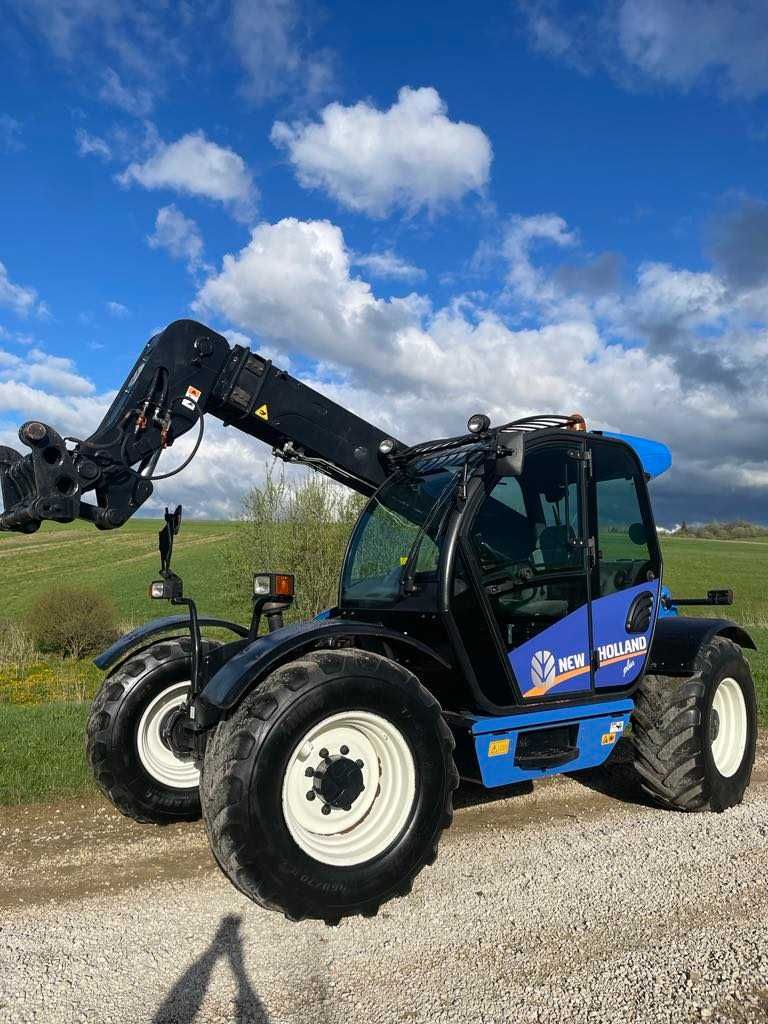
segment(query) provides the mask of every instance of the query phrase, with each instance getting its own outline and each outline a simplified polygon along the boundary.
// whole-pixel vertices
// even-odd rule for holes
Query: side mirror
[[[524,432],[516,430],[501,430],[497,436],[497,448],[496,471],[501,477],[508,476],[518,477],[522,475],[524,460]]]

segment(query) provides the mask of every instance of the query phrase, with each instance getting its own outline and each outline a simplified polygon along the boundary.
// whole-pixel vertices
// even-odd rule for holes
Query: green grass
[[[19,619],[37,594],[44,591],[51,580],[94,587],[111,596],[124,620],[138,622],[168,614],[168,605],[151,601],[147,595],[149,583],[158,575],[157,533],[161,524],[153,520],[132,520],[119,531],[101,533],[86,523],[73,523],[64,528],[46,523],[38,533],[30,535],[0,534],[0,576],[3,582],[2,618]],[[228,587],[221,552],[239,524],[229,522],[191,521],[184,524],[174,544],[174,570],[184,578],[186,593],[199,599],[200,611],[242,619],[248,616],[249,595]]]
[[[89,708],[87,704],[51,704],[34,707],[22,707],[0,703],[0,805],[36,802],[51,802],[92,789],[93,785],[87,771],[84,753],[84,731]]]
[[[31,536],[0,535],[0,576],[3,581],[2,618],[19,619],[31,600],[54,579],[96,587],[113,597],[123,620],[137,622],[168,613],[167,605],[147,599],[147,585],[158,569],[157,521],[134,520],[117,533],[99,533],[83,523],[64,528],[48,527]],[[0,804],[52,800],[91,788],[84,761],[83,732],[88,706],[82,703],[17,706],[10,691],[0,689]],[[762,723],[768,726],[768,596],[764,593],[768,571],[768,541],[725,541],[670,537],[662,539],[666,584],[679,596],[702,596],[708,589],[730,587],[736,592],[736,602],[732,608],[691,609],[691,614],[726,615],[748,628],[760,649],[749,654],[758,689]],[[222,555],[228,540],[239,527],[236,523],[186,522],[176,542],[174,568],[184,577],[186,593],[198,598],[202,611],[247,621],[250,595],[229,583]],[[81,677],[86,695],[98,685],[98,674],[90,665],[55,664],[48,660],[49,667],[67,677]],[[47,676],[41,671],[39,697],[44,701]]]

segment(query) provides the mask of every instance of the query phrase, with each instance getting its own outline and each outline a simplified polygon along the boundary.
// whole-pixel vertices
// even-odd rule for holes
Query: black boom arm
[[[206,412],[271,445],[281,458],[310,465],[365,495],[373,493],[391,471],[388,456],[379,453],[379,444],[389,435],[305,385],[249,349],[235,345],[202,324],[179,319],[149,341],[96,431],[84,440],[62,438],[55,429],[38,421],[27,421],[19,431],[20,440],[30,450],[27,455],[0,445],[0,486],[4,509],[0,516],[0,531],[34,532],[45,519],[63,523],[82,517],[104,530],[119,527],[135,513],[152,493],[154,470],[162,451],[191,429],[201,427]],[[91,491],[96,502],[82,499]]]

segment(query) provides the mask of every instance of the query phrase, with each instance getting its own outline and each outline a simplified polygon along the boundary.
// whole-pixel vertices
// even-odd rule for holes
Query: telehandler
[[[105,530],[122,526],[151,495],[161,453],[187,431],[197,429],[199,446],[207,413],[265,442],[288,462],[309,466],[369,497],[351,536],[341,575],[337,605],[310,622],[282,625],[295,590],[291,574],[269,571],[253,577],[253,617],[248,627],[198,613],[170,561],[182,511],[168,512],[160,538],[161,572],[150,593],[186,611],[156,619],[124,636],[95,660],[108,673],[94,701],[87,729],[87,756],[97,784],[120,811],[140,822],[167,823],[203,817],[214,857],[229,880],[252,901],[295,919],[316,918],[332,924],[351,914],[374,915],[385,901],[408,893],[417,874],[435,859],[441,832],[451,824],[453,793],[461,777],[491,788],[601,766],[627,732],[642,785],[655,800],[671,809],[722,811],[741,802],[753,767],[757,728],[755,689],[742,649],[755,647],[747,631],[726,618],[678,616],[678,604],[731,604],[731,591],[711,591],[704,599],[673,599],[662,585],[662,560],[646,483],[670,467],[669,449],[653,440],[589,430],[580,415],[538,415],[493,427],[485,414],[471,415],[465,434],[408,447],[255,354],[195,321],[179,320],[151,338],[95,433],[84,440],[64,438],[44,422],[27,421],[18,432],[27,454],[0,447],[4,530],[34,532],[46,519],[64,524],[80,517]],[[231,631],[231,643],[203,637],[209,625]]]

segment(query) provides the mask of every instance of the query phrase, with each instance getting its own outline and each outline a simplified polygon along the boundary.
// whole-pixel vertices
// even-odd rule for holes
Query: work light
[[[468,419],[467,428],[470,433],[477,434],[486,432],[490,426],[490,418],[484,414],[474,414]]]
[[[295,578],[293,574],[279,573],[258,573],[253,576],[253,596],[259,598],[268,598],[274,600],[292,600],[295,592]]]
[[[390,438],[385,438],[379,443],[378,450],[383,455],[387,455],[391,454],[395,447],[395,441]]]

